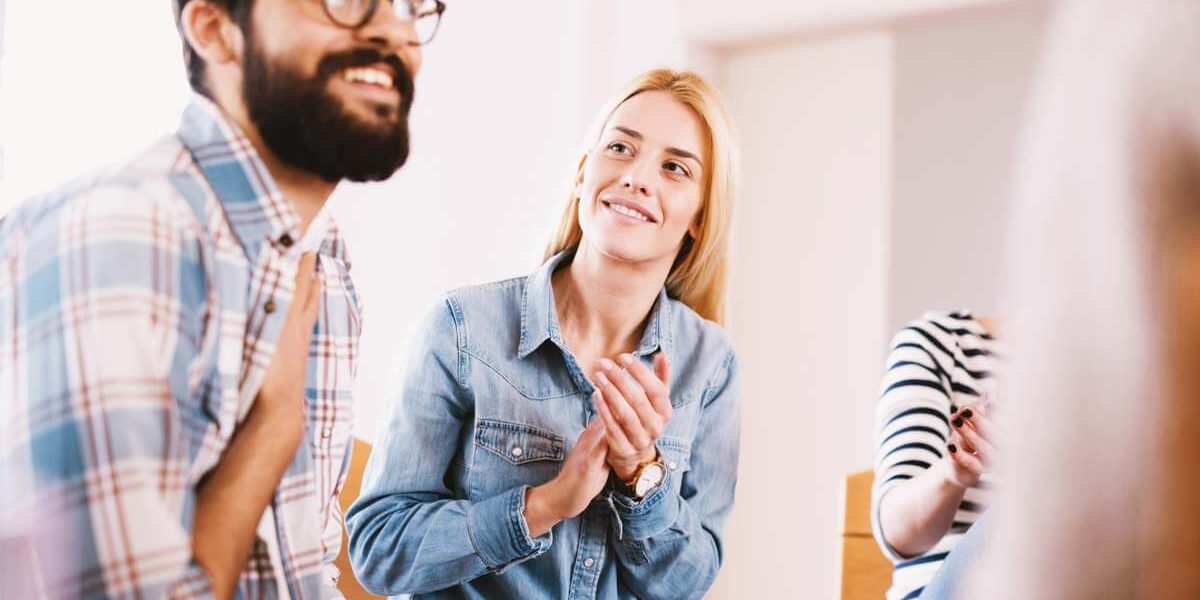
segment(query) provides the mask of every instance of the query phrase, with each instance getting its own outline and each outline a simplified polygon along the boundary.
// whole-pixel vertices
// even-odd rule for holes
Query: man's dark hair
[[[183,31],[181,16],[184,7],[190,0],[172,0],[177,25],[181,38],[183,55],[189,83],[193,90],[205,96],[211,96],[205,82],[205,61],[190,46]],[[244,33],[248,32],[251,10],[254,0],[204,0],[225,10]]]

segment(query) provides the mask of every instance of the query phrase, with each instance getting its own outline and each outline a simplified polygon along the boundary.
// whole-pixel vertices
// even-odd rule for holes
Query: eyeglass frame
[[[370,5],[362,18],[357,24],[349,25],[336,18],[330,8],[327,0],[321,0],[322,7],[330,21],[340,27],[353,30],[362,28],[373,18],[379,7],[381,0],[370,0]],[[440,21],[447,7],[443,0],[434,0],[435,9],[422,15],[413,15],[411,21],[415,29],[415,24],[420,18],[432,15],[436,17],[437,22],[428,40],[409,42],[413,45],[424,45],[431,42],[440,28]],[[406,2],[410,0],[385,0],[389,2],[400,1]]]

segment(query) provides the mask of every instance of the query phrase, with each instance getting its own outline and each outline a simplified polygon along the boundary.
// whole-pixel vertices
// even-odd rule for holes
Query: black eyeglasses
[[[412,23],[416,36],[415,44],[426,45],[434,38],[447,5],[440,0],[322,0],[325,12],[332,21],[340,26],[352,29],[357,29],[367,24],[373,17],[381,1],[390,5],[401,20]]]

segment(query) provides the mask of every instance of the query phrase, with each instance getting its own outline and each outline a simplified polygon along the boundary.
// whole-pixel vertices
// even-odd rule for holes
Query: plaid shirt
[[[27,597],[116,598],[201,597],[210,595],[207,578],[192,557],[190,538],[198,484],[217,463],[260,388],[291,303],[300,253],[299,219],[244,136],[207,100],[199,97],[186,109],[179,130],[127,164],[23,204],[0,222],[0,467],[0,555],[0,588],[25,590]],[[318,268],[323,295],[307,368],[305,436],[262,518],[250,560],[240,579],[238,595],[247,598],[328,598],[343,530],[337,498],[349,464],[352,393],[361,323],[344,244],[332,225],[320,246]]]

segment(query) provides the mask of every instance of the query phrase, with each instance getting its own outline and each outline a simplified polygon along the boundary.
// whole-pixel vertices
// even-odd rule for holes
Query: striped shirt
[[[243,134],[210,102],[198,96],[185,112],[178,130],[126,164],[22,204],[0,222],[0,487],[5,490],[0,519],[0,578],[9,589],[39,590],[32,598],[186,598],[211,596],[207,576],[192,557],[190,540],[198,484],[215,466],[260,389],[290,306],[302,247],[298,217]],[[349,464],[352,388],[361,318],[344,245],[335,225],[322,219],[324,236],[310,244],[320,249],[317,264],[322,303],[310,350],[306,386],[307,431],[258,526],[252,554],[238,584],[238,598],[316,598],[329,593],[342,532],[337,496]]]
[[[987,490],[993,482],[986,473],[978,484],[967,490],[949,530],[935,546],[920,556],[901,556],[883,539],[879,522],[879,500],[895,486],[919,474],[943,458],[950,433],[949,416],[960,406],[977,402],[982,395],[994,391],[997,366],[996,342],[968,311],[951,313],[929,313],[907,325],[893,339],[875,413],[875,476],[872,511],[875,536],[882,550],[895,564],[892,584],[887,595],[888,600],[905,600],[916,598],[963,535],[979,517],[987,504]]]

